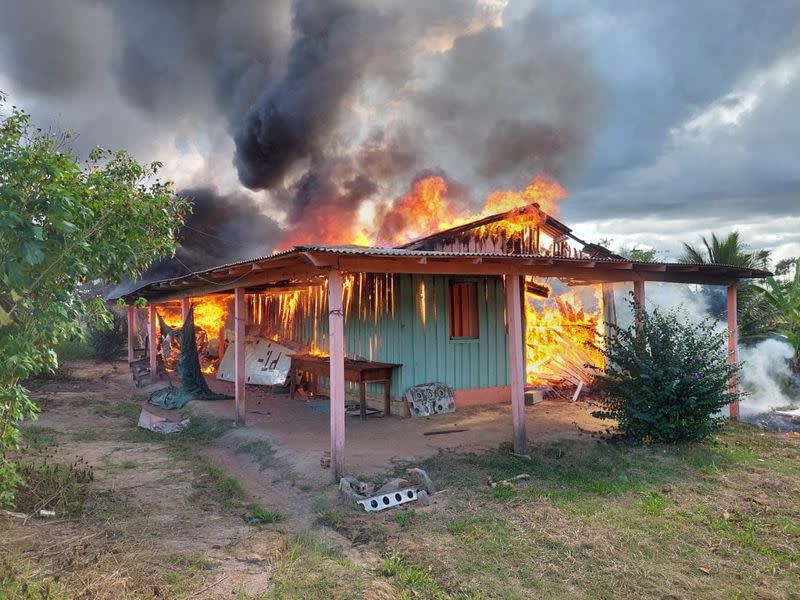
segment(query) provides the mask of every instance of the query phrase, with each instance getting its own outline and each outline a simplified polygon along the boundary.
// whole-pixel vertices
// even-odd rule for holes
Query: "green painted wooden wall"
[[[376,316],[371,308],[358,315],[354,308],[345,323],[345,349],[347,357],[361,357],[376,361],[402,364],[393,377],[392,398],[399,398],[411,385],[441,381],[456,389],[491,387],[508,385],[507,340],[505,320],[505,294],[502,279],[498,277],[467,277],[399,274],[393,277],[395,313],[388,307]],[[478,282],[479,338],[472,340],[450,340],[448,324],[448,288],[450,280]],[[320,349],[328,351],[327,314],[306,318],[300,326],[306,341],[312,340],[315,328]],[[420,298],[424,286],[425,319],[423,324]],[[369,394],[380,395],[380,388],[376,386]]]

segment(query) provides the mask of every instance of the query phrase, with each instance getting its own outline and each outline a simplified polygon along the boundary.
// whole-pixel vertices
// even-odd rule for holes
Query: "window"
[[[449,288],[449,338],[454,339],[475,339],[479,338],[478,313],[478,287],[477,282],[451,282]]]

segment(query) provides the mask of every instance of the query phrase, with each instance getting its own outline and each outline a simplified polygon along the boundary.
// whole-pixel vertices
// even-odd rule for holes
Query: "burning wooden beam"
[[[186,319],[187,319],[190,307],[190,302],[189,298],[182,298],[181,301],[181,323],[185,323]]]

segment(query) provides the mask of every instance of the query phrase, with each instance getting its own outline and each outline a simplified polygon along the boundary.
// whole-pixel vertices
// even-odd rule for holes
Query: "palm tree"
[[[684,254],[678,258],[678,262],[697,264],[721,264],[746,268],[767,269],[769,265],[770,250],[751,250],[741,241],[739,231],[733,231],[722,239],[712,232],[710,239],[702,236],[702,248],[683,242]],[[739,328],[739,336],[742,341],[754,341],[765,337],[775,329],[768,324],[774,319],[776,308],[765,299],[762,288],[751,284],[744,284],[739,287],[737,316]]]
[[[684,254],[677,259],[683,263],[708,264],[722,264],[740,267],[766,269],[769,261],[770,251],[766,250],[751,251],[741,242],[739,231],[734,231],[721,239],[712,233],[710,240],[703,236],[702,241],[705,251],[691,244],[684,242]]]
[[[775,311],[773,325],[779,334],[784,337],[794,350],[792,365],[795,371],[800,370],[800,259],[796,259],[793,279],[783,284],[773,277],[767,277],[765,286],[753,286],[761,291],[762,295]]]

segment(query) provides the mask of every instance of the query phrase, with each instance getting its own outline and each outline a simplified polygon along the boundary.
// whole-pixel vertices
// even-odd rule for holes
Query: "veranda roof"
[[[529,275],[567,279],[576,284],[609,282],[648,281],[694,284],[728,285],[742,279],[763,278],[769,275],[768,271],[718,264],[697,264],[632,261],[620,258],[570,258],[520,254],[453,252],[353,246],[299,246],[283,252],[222,265],[176,277],[147,283],[116,297],[130,303],[140,297],[154,303],[213,293],[229,293],[236,288],[244,288],[249,292],[282,285],[320,281],[331,270],[355,273],[395,273],[465,275]]]

